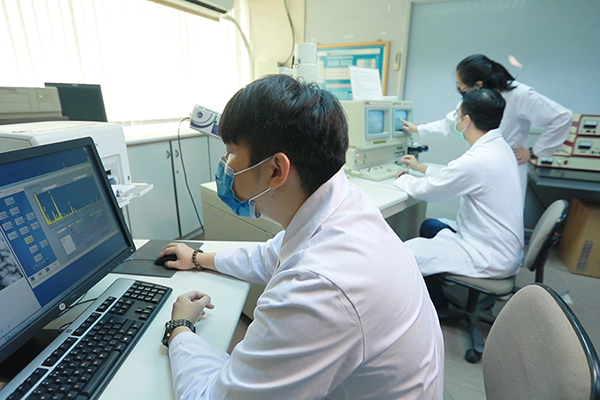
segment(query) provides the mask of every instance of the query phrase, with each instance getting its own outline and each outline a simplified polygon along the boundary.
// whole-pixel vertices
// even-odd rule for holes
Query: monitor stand
[[[8,382],[13,378],[47,347],[52,342],[61,334],[57,329],[44,329],[37,334],[22,346],[13,354],[0,364],[0,381]]]

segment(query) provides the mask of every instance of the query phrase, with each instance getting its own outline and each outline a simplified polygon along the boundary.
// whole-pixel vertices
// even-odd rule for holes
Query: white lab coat
[[[527,85],[513,81],[514,90],[501,92],[506,104],[502,120],[499,128],[508,144],[513,149],[528,148],[527,140],[531,125],[545,127],[545,131],[540,136],[532,148],[535,155],[541,158],[546,157],[551,157],[553,153],[561,147],[568,135],[572,120],[572,112],[554,101],[540,94]],[[426,139],[430,134],[440,133],[447,136],[455,133],[455,115],[453,110],[447,114],[445,119],[417,126],[419,136]],[[527,163],[521,163],[519,167],[519,172],[524,197],[527,181]]]
[[[445,272],[474,277],[491,278],[503,278],[516,274],[520,264],[523,245],[523,198],[518,177],[517,162],[513,152],[501,135],[500,130],[492,130],[477,140],[467,152],[457,159],[452,161],[444,168],[428,167],[425,177],[419,178],[406,174],[395,180],[393,184],[415,198],[427,201],[440,201],[460,197],[459,208],[456,222],[457,234],[448,229],[441,230],[433,239],[419,238],[408,240],[405,244],[414,255],[421,271],[425,276]]]
[[[230,357],[190,332],[178,335],[171,343],[169,350],[175,394],[178,399],[242,399],[246,400],[289,399],[442,399],[444,359],[443,340],[438,320],[415,260],[385,221],[374,203],[364,192],[349,183],[341,169],[336,175],[318,189],[297,212],[286,231],[263,244],[216,254],[215,263],[219,271],[253,282],[268,285],[260,298],[244,340],[236,346]]]

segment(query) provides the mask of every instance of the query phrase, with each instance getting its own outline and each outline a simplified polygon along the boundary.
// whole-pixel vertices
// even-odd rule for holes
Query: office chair
[[[470,334],[473,344],[473,348],[467,350],[464,359],[473,364],[480,360],[484,349],[484,341],[481,329],[481,322],[491,326],[495,319],[491,309],[496,299],[516,292],[515,281],[515,276],[504,279],[474,278],[450,274],[440,274],[441,282],[450,282],[468,288],[468,298],[466,304],[451,294],[446,294],[447,300],[457,308],[439,312],[440,319],[461,317],[468,320]],[[528,250],[525,256],[523,265],[535,273],[535,282],[543,283],[543,271],[551,246],[556,245],[559,241],[569,204],[566,200],[557,200],[548,207],[538,221],[530,238]],[[482,293],[488,296],[480,303],[479,298]]]
[[[518,399],[569,400],[589,400],[600,399],[600,362],[591,341],[575,315],[561,297],[552,289],[542,283],[534,283],[519,290],[507,303],[500,312],[489,333],[483,356],[483,374],[486,397],[490,400]]]

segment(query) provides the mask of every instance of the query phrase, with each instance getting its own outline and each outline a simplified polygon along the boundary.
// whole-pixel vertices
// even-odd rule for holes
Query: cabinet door
[[[188,238],[202,233],[200,223],[197,216],[203,221],[201,190],[200,185],[211,180],[209,161],[208,140],[206,136],[203,136],[171,141],[174,157],[174,174],[181,234],[181,238]]]
[[[156,239],[171,240],[179,237],[178,216],[176,210],[176,203],[173,179],[172,154],[169,141],[136,145],[128,147],[128,155],[133,182],[153,183],[153,189],[141,197],[132,200],[128,208],[132,234],[134,238],[145,239]]]

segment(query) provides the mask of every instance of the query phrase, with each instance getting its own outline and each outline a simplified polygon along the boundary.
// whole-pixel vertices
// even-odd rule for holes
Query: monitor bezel
[[[412,121],[413,119],[412,115],[413,111],[413,107],[410,105],[392,105],[391,117],[392,131],[392,137],[397,137],[410,136],[412,133],[402,130],[397,131],[395,128],[395,118],[396,118],[395,114],[398,110],[402,111],[406,111],[407,115],[405,120]]]
[[[0,363],[4,361],[31,339],[43,330],[46,325],[60,315],[63,310],[70,306],[132,254],[135,252],[135,244],[125,221],[124,216],[110,185],[94,142],[91,137],[86,137],[67,141],[31,147],[0,153],[0,165],[54,153],[87,147],[91,156],[90,160],[97,171],[101,171],[100,178],[102,189],[116,218],[120,230],[125,233],[125,245],[122,250],[113,254],[112,258],[100,265],[85,278],[81,280],[67,291],[52,301],[53,305],[40,315],[30,322],[28,326],[0,347]]]
[[[372,142],[391,138],[392,128],[390,125],[390,107],[374,106],[370,106],[366,105],[365,108],[365,120],[364,133],[366,142]],[[369,111],[383,111],[383,132],[373,134],[369,133]]]

